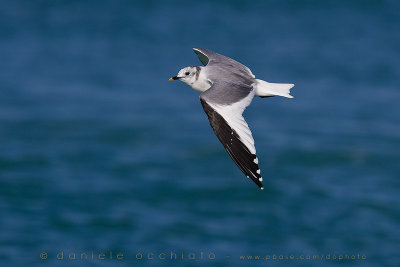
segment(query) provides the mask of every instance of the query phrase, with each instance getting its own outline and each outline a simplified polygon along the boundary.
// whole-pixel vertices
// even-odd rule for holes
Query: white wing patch
[[[254,89],[249,94],[249,95],[238,102],[228,105],[221,105],[208,102],[209,105],[223,117],[232,129],[234,129],[239,136],[244,145],[247,147],[252,154],[256,154],[256,151],[252,134],[245,120],[242,115],[242,114],[245,109],[251,102],[254,96]]]

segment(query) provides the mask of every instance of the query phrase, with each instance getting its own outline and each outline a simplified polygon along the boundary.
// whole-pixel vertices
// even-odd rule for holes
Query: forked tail
[[[271,83],[258,79],[256,79],[255,94],[255,96],[265,97],[276,96],[281,96],[289,98],[293,98],[294,97],[290,95],[290,89],[295,85],[293,84],[275,83]]]

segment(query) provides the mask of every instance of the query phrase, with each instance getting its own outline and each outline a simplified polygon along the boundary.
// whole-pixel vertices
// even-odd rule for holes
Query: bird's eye
[[[186,72],[185,75],[189,75],[190,73],[191,72]]]

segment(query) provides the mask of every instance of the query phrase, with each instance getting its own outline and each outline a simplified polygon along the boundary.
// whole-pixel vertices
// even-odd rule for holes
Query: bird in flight
[[[200,101],[204,110],[208,117],[211,126],[214,132],[232,159],[246,176],[251,179],[261,190],[263,189],[261,172],[258,165],[259,161],[256,155],[256,151],[252,134],[247,124],[242,115],[246,107],[249,106],[254,96],[258,96],[262,98],[276,96],[281,96],[289,98],[293,98],[290,94],[290,90],[295,84],[271,83],[256,78],[249,68],[230,58],[206,49],[198,48],[192,48],[204,66],[191,66],[181,69],[176,76],[170,78],[169,81],[179,80],[187,84],[197,91],[201,92],[200,97]]]

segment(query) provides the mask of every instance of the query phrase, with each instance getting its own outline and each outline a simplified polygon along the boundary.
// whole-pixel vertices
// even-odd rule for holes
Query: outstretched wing
[[[229,67],[230,71],[235,71],[241,72],[250,76],[255,79],[254,75],[249,68],[238,62],[230,58],[214,52],[210,50],[201,48],[193,48],[194,51],[204,66],[215,64],[219,64],[220,66],[224,66]]]
[[[204,110],[208,117],[211,126],[214,132],[232,159],[246,176],[251,179],[263,190],[262,179],[258,163],[258,159],[256,155],[256,151],[253,138],[250,130],[242,115],[245,108],[250,104],[255,92],[249,92],[249,95],[236,102],[228,105],[221,105],[209,100],[207,97],[207,92],[213,89],[214,85],[208,90],[200,95],[200,100]]]

